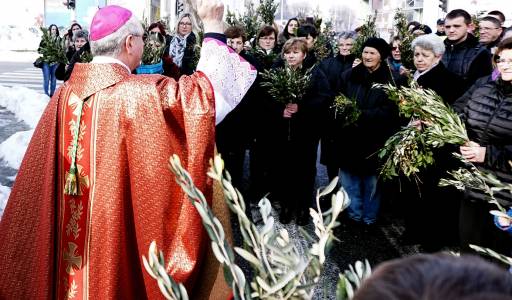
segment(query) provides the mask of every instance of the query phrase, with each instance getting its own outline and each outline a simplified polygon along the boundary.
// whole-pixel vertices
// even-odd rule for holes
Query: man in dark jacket
[[[442,61],[448,70],[460,76],[464,79],[466,87],[470,87],[478,78],[491,74],[492,70],[491,55],[489,51],[484,46],[480,45],[477,38],[467,31],[471,22],[471,16],[465,10],[457,9],[448,13],[445,20],[445,32],[448,36],[445,40],[446,51],[443,56]]]
[[[492,53],[494,54],[495,48],[500,41],[503,30],[501,26],[501,22],[493,16],[487,16],[480,19],[479,24],[479,30],[480,34],[479,38],[479,42],[488,49]]]

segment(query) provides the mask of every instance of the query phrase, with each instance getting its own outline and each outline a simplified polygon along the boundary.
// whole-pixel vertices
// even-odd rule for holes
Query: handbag
[[[34,67],[38,68],[42,68],[43,64],[43,60],[42,57],[38,57],[33,63]]]

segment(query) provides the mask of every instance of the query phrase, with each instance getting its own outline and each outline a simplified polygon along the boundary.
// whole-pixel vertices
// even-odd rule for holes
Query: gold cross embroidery
[[[75,243],[69,242],[68,243],[69,251],[65,250],[63,254],[63,259],[67,262],[66,271],[69,275],[74,275],[74,269],[78,270],[81,268],[82,264],[82,256],[78,255],[75,253],[78,247]]]

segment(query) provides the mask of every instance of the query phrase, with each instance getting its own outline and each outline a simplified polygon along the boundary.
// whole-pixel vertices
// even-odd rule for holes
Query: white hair
[[[412,43],[412,50],[414,50],[416,46],[417,47],[434,52],[435,55],[443,55],[446,49],[442,39],[438,36],[437,35],[432,33],[433,34],[428,34],[422,35],[414,39]]]
[[[341,39],[354,39],[354,41],[357,37],[357,33],[354,31],[345,31],[338,34],[338,40]]]
[[[132,16],[123,26],[113,33],[107,36],[95,41],[90,41],[91,51],[94,56],[101,56],[118,57],[120,54],[124,45],[126,38],[130,35],[143,36],[144,32],[143,28],[141,24],[135,16]]]

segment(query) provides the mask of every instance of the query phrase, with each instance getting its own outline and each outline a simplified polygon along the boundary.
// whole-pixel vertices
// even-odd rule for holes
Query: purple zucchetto
[[[90,30],[90,41],[96,41],[105,37],[115,32],[125,24],[130,19],[132,15],[131,11],[122,7],[114,5],[110,5],[99,9],[94,16],[91,23]]]

